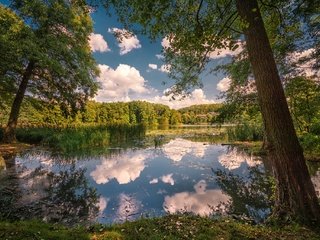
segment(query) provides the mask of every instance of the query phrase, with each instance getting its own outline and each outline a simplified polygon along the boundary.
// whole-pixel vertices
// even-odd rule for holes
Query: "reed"
[[[116,124],[108,125],[94,125],[90,124],[86,125],[83,124],[78,126],[74,125],[58,126],[37,126],[21,127],[17,129],[16,136],[18,141],[21,142],[33,144],[42,144],[63,152],[78,151],[94,147],[116,146],[127,145],[131,142],[140,142],[144,139],[146,130],[143,125]],[[3,130],[0,130],[0,140],[2,137]]]
[[[231,141],[259,141],[263,140],[264,133],[263,128],[261,125],[250,124],[248,123],[242,123],[244,124],[240,124],[234,127],[229,127],[227,128],[227,132],[228,140]]]

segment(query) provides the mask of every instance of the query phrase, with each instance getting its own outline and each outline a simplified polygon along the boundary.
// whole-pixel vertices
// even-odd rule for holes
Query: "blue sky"
[[[196,104],[218,102],[217,98],[220,92],[218,89],[223,90],[228,86],[228,81],[222,73],[204,74],[200,77],[204,85],[202,89],[194,89],[190,97],[182,101],[169,101],[170,97],[164,96],[164,91],[172,86],[174,82],[168,78],[168,74],[163,67],[164,63],[160,57],[163,47],[168,43],[162,38],[157,39],[155,42],[151,42],[146,36],[140,35],[136,35],[122,42],[122,48],[113,34],[114,31],[122,32],[126,31],[120,23],[116,21],[116,16],[108,16],[103,8],[99,8],[91,14],[94,22],[94,32],[91,37],[90,43],[95,57],[102,71],[98,79],[102,87],[95,99],[98,101],[119,101],[142,100],[166,104],[173,108],[178,108]],[[219,56],[217,54],[213,57],[212,64],[219,64],[226,62],[230,59],[230,52],[222,50]],[[168,83],[163,86],[163,82]]]
[[[229,81],[222,73],[210,74],[203,74],[201,78],[203,85],[203,89],[194,89],[191,95],[182,101],[170,101],[170,97],[164,95],[165,90],[171,87],[174,83],[168,76],[167,69],[165,69],[163,60],[159,57],[164,46],[168,46],[169,43],[162,38],[157,39],[155,42],[151,42],[146,36],[136,35],[130,38],[126,39],[120,44],[114,36],[112,32],[122,32],[126,31],[118,21],[116,16],[108,16],[103,8],[99,6],[91,15],[94,22],[94,31],[91,36],[89,41],[94,57],[99,65],[101,72],[100,77],[96,79],[101,83],[101,88],[95,98],[96,101],[105,102],[120,101],[143,100],[151,102],[166,104],[173,108],[179,108],[195,104],[209,103],[218,102],[217,98],[220,92],[218,89],[223,90],[227,88]],[[222,50],[219,56],[213,52],[212,64],[216,65],[230,60],[230,50]],[[2,4],[7,5],[11,1],[5,0],[0,0]],[[168,83],[163,86],[163,82]]]

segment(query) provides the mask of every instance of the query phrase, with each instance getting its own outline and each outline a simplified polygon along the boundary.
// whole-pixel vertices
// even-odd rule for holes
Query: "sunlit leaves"
[[[89,13],[88,6],[82,1],[66,1],[60,0],[56,1],[50,0],[51,1],[33,0],[29,1],[19,0],[13,0],[10,6],[18,14],[17,19],[21,18],[19,24],[28,31],[28,35],[25,34],[23,38],[16,38],[12,40],[12,51],[20,53],[14,56],[15,61],[13,66],[6,66],[4,73],[5,77],[9,78],[12,83],[18,84],[24,71],[26,64],[31,61],[35,62],[35,66],[32,77],[29,81],[27,92],[39,98],[44,99],[52,103],[59,103],[64,111],[68,113],[74,110],[81,108],[89,97],[93,97],[97,90],[97,84],[94,79],[99,72],[91,53],[88,41],[89,36],[93,30],[93,24]],[[4,62],[10,64],[10,58],[6,58]],[[12,28],[19,23],[10,25]],[[11,44],[9,40],[5,43]]]

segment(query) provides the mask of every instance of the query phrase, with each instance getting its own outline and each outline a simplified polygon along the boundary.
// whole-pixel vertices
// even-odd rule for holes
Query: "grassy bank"
[[[0,239],[47,239],[59,239],[63,240],[76,239],[106,240],[137,239],[145,240],[146,239],[225,239],[280,239],[284,240],[307,239],[312,240],[320,239],[319,232],[296,225],[292,225],[279,227],[255,226],[230,220],[216,220],[192,216],[178,215],[165,216],[167,217],[151,219],[143,219],[133,222],[127,222],[123,224],[117,224],[109,226],[101,225],[96,225],[91,227],[69,228],[32,221],[18,222],[11,223],[7,222],[0,222]]]
[[[52,148],[62,152],[67,152],[82,151],[94,147],[100,147],[109,146],[113,144],[124,144],[135,139],[141,139],[145,134],[145,130],[143,126],[137,125],[82,125],[78,126],[56,127],[40,127],[18,128],[16,131],[16,137],[18,142],[32,144],[41,144]],[[0,141],[2,138],[3,130],[0,129]]]

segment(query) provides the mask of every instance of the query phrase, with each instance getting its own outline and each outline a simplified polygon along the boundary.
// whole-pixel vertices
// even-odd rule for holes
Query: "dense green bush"
[[[263,128],[261,125],[257,125],[245,123],[244,124],[240,124],[234,127],[231,127],[227,129],[228,140],[231,141],[256,141],[263,140],[264,130],[263,132]]]
[[[19,142],[21,142],[33,144],[37,144],[42,142],[46,139],[55,134],[55,130],[53,128],[41,127],[36,127],[32,128],[18,128],[16,131],[16,137]]]
[[[320,135],[320,122],[317,123],[313,124],[312,124],[310,128],[310,133],[317,135]]]
[[[300,137],[300,142],[303,148],[306,153],[311,153],[314,155],[320,154],[320,135],[310,134],[305,134]]]

